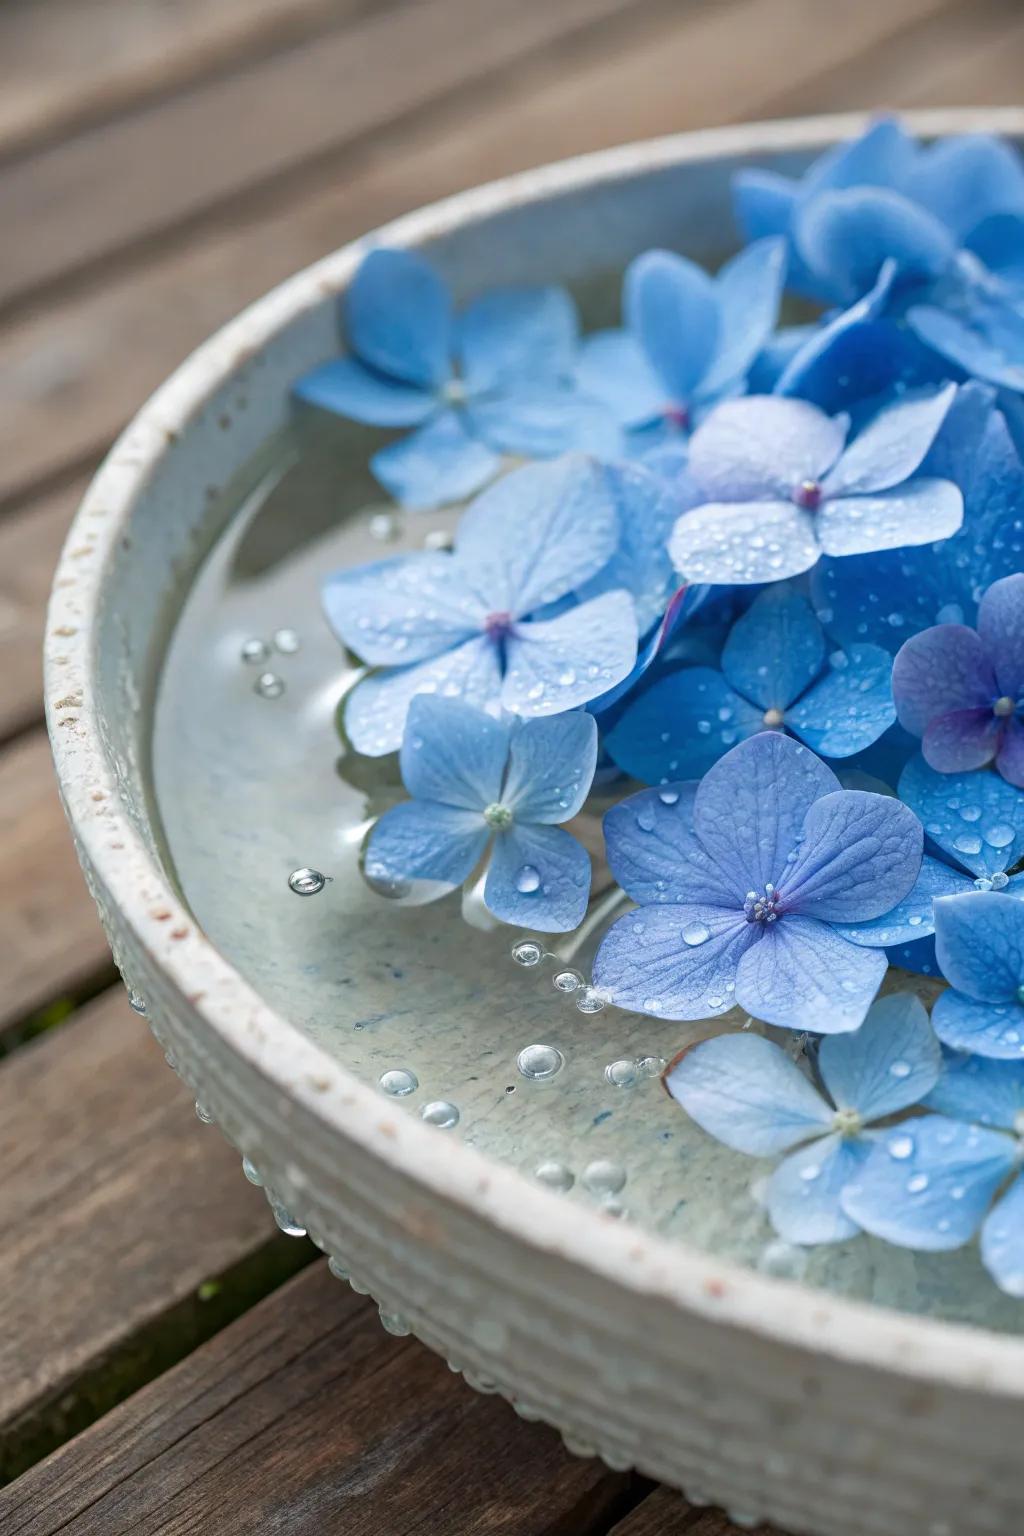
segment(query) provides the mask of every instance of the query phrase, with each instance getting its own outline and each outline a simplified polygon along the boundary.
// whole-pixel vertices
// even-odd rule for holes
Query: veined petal
[[[1024,343],[1024,316],[1009,304],[978,300],[961,315],[932,305],[914,305],[907,311],[907,322],[924,343],[975,377],[1015,391],[1024,390],[1024,364],[1021,360]]]
[[[939,1081],[926,1100],[927,1106],[942,1115],[971,1124],[1012,1131],[1024,1109],[1024,1062],[1009,1063],[976,1056],[947,1055]]]
[[[920,1102],[935,1086],[942,1070],[942,1054],[923,1003],[912,993],[891,994],[873,1003],[861,1028],[851,1033],[830,1036],[822,1042],[819,1053],[819,1070],[828,1093],[837,1107],[855,1110],[866,1123],[889,1116]]]
[[[1013,1060],[1020,1061],[1024,1056],[1024,1006],[1014,1001],[996,1003],[979,1001],[960,991],[950,989],[941,993],[933,1007],[932,1021],[938,1039],[951,1050],[1001,1061]]]
[[[497,289],[483,295],[470,304],[456,323],[456,346],[462,362],[462,373],[470,392],[475,393],[512,380],[566,380],[572,371],[578,334],[578,319],[572,298],[566,290],[552,286]]]
[[[955,897],[939,899],[935,905],[936,952],[942,972],[954,988],[979,1000],[991,1003],[1017,1003],[1024,984],[1024,901],[1005,893],[975,891]]]
[[[1005,722],[994,716],[990,708],[956,710],[930,721],[922,739],[922,754],[931,767],[942,773],[960,773],[983,767],[995,759],[1001,745]]]
[[[412,510],[423,510],[457,502],[472,494],[495,475],[501,460],[489,447],[468,434],[461,416],[454,411],[445,411],[429,419],[424,426],[375,453],[369,464],[377,479],[398,502]]]
[[[553,619],[518,624],[506,642],[507,668],[502,693],[502,705],[511,712],[528,716],[559,713],[578,707],[608,690],[628,674],[636,658],[638,639],[632,599],[624,592],[610,592],[572,608]]]
[[[761,941],[750,946],[742,956],[736,980],[735,1002],[753,1016],[782,1027],[831,1035],[859,1028],[885,974],[888,965],[883,952],[853,946],[826,923],[794,913],[764,927]]]
[[[641,426],[659,417],[667,404],[666,390],[647,360],[638,342],[631,332],[623,329],[598,332],[584,339],[578,358],[576,376],[579,389],[607,406],[621,426],[628,429]]]
[[[731,882],[725,879],[693,831],[693,804],[697,788],[696,782],[669,784],[626,797],[607,810],[603,825],[607,859],[615,879],[630,898],[642,906],[672,904],[701,903],[739,911]]]
[[[947,538],[960,528],[963,518],[963,499],[961,491],[952,482],[919,478],[892,490],[870,495],[844,497],[823,502],[815,519],[820,547],[825,554],[837,556],[923,544]]]
[[[715,286],[703,269],[682,256],[662,250],[650,250],[634,260],[626,271],[623,290],[623,310],[627,324],[664,387],[668,399],[685,405],[699,380],[703,377],[714,355],[720,332],[719,309]]]
[[[768,1214],[777,1233],[787,1242],[811,1245],[844,1241],[858,1233],[861,1229],[842,1209],[841,1196],[846,1185],[859,1173],[869,1154],[871,1143],[865,1139],[832,1134],[792,1152],[775,1170],[769,1180],[767,1192]]]
[[[484,888],[484,904],[502,921],[544,932],[567,932],[577,927],[586,913],[590,890],[591,870],[589,853],[566,831],[555,826],[514,824],[509,830],[497,836]]]
[[[745,377],[775,325],[786,271],[786,240],[779,238],[755,241],[722,267],[714,282],[720,320],[718,339],[710,364],[698,383],[699,392],[704,399],[713,399]]]
[[[763,730],[763,714],[730,688],[721,674],[707,667],[692,667],[667,674],[627,706],[605,740],[609,753],[622,769],[643,782],[655,784],[681,777],[699,778],[738,741]]]
[[[408,383],[429,387],[443,383],[450,371],[452,317],[450,294],[433,267],[421,256],[405,250],[378,249],[370,252],[361,264],[343,300],[346,332],[356,355],[382,373]]]
[[[922,756],[916,756],[905,766],[898,785],[899,797],[917,814],[929,836],[946,854],[977,876],[986,876],[1012,869],[1024,855],[1024,796],[995,773],[988,771],[944,775],[929,767]]]
[[[829,758],[846,758],[866,749],[892,725],[896,717],[891,684],[892,662],[889,653],[876,646],[858,645],[830,657],[830,669],[805,695],[786,711],[785,724],[816,752]]]
[[[836,930],[852,942],[870,947],[906,945],[934,933],[933,901],[940,896],[958,895],[975,890],[970,877],[927,855],[922,859],[920,872],[912,888],[902,900],[876,918],[857,922],[835,924]]]
[[[1024,696],[1024,573],[1018,573],[994,582],[984,594],[979,605],[978,633],[985,650],[992,659],[999,694],[1008,696],[1016,700]]]
[[[401,771],[406,788],[415,799],[438,802],[479,813],[500,799],[511,731],[509,726],[460,700],[420,693],[411,700],[401,750]]]
[[[598,733],[593,717],[582,711],[572,711],[545,719],[533,719],[517,725],[512,735],[507,778],[501,795],[502,803],[514,812],[517,822],[558,824],[567,821],[580,810],[589,791],[597,761]]]
[[[810,514],[785,501],[764,501],[738,504],[710,502],[683,514],[675,525],[669,544],[669,554],[676,568],[687,581],[717,585],[758,584],[801,574],[815,565],[821,553],[815,533],[815,521]]]
[[[775,881],[785,910],[833,922],[849,923],[881,916],[910,892],[919,874],[922,860],[923,828],[912,811],[892,796],[844,789],[816,800],[807,811],[795,860],[779,872]]]
[[[833,1111],[810,1081],[780,1047],[755,1034],[731,1034],[705,1040],[683,1054],[663,1079],[670,1094],[700,1127],[726,1145],[751,1156],[767,1156],[789,1150],[812,1137],[815,1150],[825,1145],[819,1139],[832,1123]]]
[[[900,723],[915,735],[922,736],[932,720],[951,712],[991,707],[995,694],[996,683],[986,648],[975,631],[961,624],[950,623],[936,626],[913,636],[902,645],[893,664],[892,688]]]
[[[826,498],[884,491],[903,483],[918,471],[944,422],[956,394],[956,384],[949,384],[935,392],[883,408],[851,442],[825,480],[822,489]]]
[[[1024,724],[1018,716],[1008,719],[995,760],[995,766],[998,772],[1007,783],[1019,789],[1024,789]]]
[[[451,886],[461,884],[470,874],[484,852],[488,837],[488,830],[480,813],[423,800],[412,800],[396,805],[383,814],[372,829],[366,851],[366,872],[380,879],[419,879],[439,881]]]
[[[323,583],[322,596],[324,612],[331,629],[350,650],[370,665],[404,665],[430,658],[480,633],[486,612],[450,554],[425,552],[336,571]]]
[[[370,756],[380,756],[398,750],[402,742],[408,711],[413,697],[424,692],[454,698],[496,714],[499,708],[501,681],[498,650],[487,638],[474,638],[440,655],[412,666],[390,668],[371,674],[358,683],[347,697],[344,716],[346,731],[356,750]]]
[[[293,386],[293,394],[309,404],[361,423],[383,427],[417,426],[435,413],[438,407],[436,396],[426,388],[404,383],[375,372],[354,357],[342,357],[333,360],[302,376]]]
[[[1024,1177],[1019,1176],[997,1203],[982,1225],[980,1240],[980,1247],[983,1263],[999,1287],[1008,1294],[1018,1298],[1024,1296]]]
[[[690,471],[709,501],[746,502],[785,500],[805,481],[820,482],[842,453],[848,425],[846,418],[830,418],[806,401],[770,396],[743,396],[720,404],[695,432],[690,444]]]
[[[825,660],[825,640],[822,628],[805,597],[790,586],[779,583],[760,593],[747,611],[733,626],[722,653],[722,670],[732,687],[764,709],[786,710],[819,675]]]
[[[728,1012],[735,1004],[733,992],[739,959],[758,936],[742,913],[698,903],[643,907],[617,920],[603,939],[594,961],[594,982],[618,1007],[672,1020],[707,1019]]]

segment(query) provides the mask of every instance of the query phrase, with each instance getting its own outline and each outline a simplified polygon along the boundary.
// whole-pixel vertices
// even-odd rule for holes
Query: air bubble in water
[[[262,698],[273,699],[280,697],[285,692],[285,683],[277,674],[268,671],[261,674],[256,680],[253,690]]]
[[[326,877],[318,871],[309,867],[302,867],[292,872],[288,879],[288,885],[292,892],[300,896],[307,897],[317,894],[324,889],[326,883]]]
[[[258,1170],[248,1158],[242,1158],[242,1170],[245,1177],[250,1183],[257,1187],[262,1187],[263,1181],[262,1176]]]
[[[244,663],[252,665],[260,665],[270,657],[270,648],[262,639],[252,638],[244,642],[241,649],[241,658]]]
[[[587,1015],[595,1014],[601,1011],[607,1006],[606,999],[599,994],[595,989],[589,986],[585,986],[576,994],[576,1006],[579,1011]]]
[[[414,1092],[419,1086],[418,1078],[411,1070],[402,1068],[384,1070],[379,1079],[379,1086],[383,1092],[395,1097],[404,1097]]]
[[[557,990],[566,994],[576,992],[584,983],[584,978],[578,971],[571,969],[564,969],[559,971],[554,975],[552,983]]]
[[[655,1055],[650,1055],[639,1059],[636,1064],[640,1075],[647,1077],[659,1077],[666,1070],[667,1062],[665,1058]]]
[[[141,1016],[145,1016],[147,1012],[147,1005],[141,995],[130,988],[128,994],[128,1002],[131,1009],[137,1014]]]
[[[609,1160],[601,1159],[594,1161],[587,1165],[582,1174],[582,1182],[589,1192],[600,1197],[613,1196],[619,1193],[625,1185],[627,1178],[626,1171],[618,1164]]]
[[[399,531],[398,519],[394,513],[389,511],[374,513],[369,520],[369,530],[371,537],[381,542],[388,542],[397,538]]]
[[[571,1189],[575,1181],[575,1177],[570,1168],[558,1160],[551,1159],[540,1162],[534,1172],[534,1177],[540,1182],[550,1188],[559,1192],[566,1192]]]
[[[299,651],[301,644],[300,638],[295,630],[289,627],[284,627],[277,630],[273,637],[273,642],[276,649],[280,654],[289,655],[294,654]]]
[[[460,1112],[454,1104],[448,1101],[439,1100],[430,1102],[422,1106],[420,1113],[423,1120],[427,1123],[442,1129],[452,1128],[459,1123]]]
[[[200,1122],[206,1125],[214,1124],[214,1116],[198,1099],[195,1103],[195,1113]]]
[[[544,952],[540,944],[531,940],[523,940],[516,943],[512,949],[512,957],[517,964],[526,967],[533,967],[539,964],[543,958]]]
[[[531,1081],[545,1081],[554,1077],[564,1067],[564,1057],[561,1051],[553,1046],[539,1043],[529,1045],[520,1050],[516,1058],[516,1065],[519,1072],[523,1077]]]
[[[610,1085],[621,1088],[632,1087],[637,1081],[639,1075],[636,1060],[619,1059],[607,1065],[604,1070],[604,1078]]]

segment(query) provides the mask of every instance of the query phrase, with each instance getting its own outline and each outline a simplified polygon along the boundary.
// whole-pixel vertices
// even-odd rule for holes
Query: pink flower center
[[[796,505],[807,510],[815,510],[819,507],[822,497],[822,489],[820,483],[814,480],[805,480],[796,487],[791,497]]]
[[[688,430],[691,423],[689,407],[681,402],[671,401],[665,404],[662,409],[662,416],[665,423],[682,431]]]
[[[484,633],[488,639],[497,642],[507,637],[511,632],[513,625],[513,619],[511,613],[506,611],[499,611],[488,614],[484,621]]]

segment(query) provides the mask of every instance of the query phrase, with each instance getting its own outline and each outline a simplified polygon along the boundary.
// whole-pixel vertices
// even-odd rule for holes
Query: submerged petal
[[[734,1005],[733,991],[739,958],[758,937],[742,913],[699,903],[643,907],[617,920],[605,936],[594,960],[594,982],[619,1007],[673,1020],[709,1019],[729,1011]]]
[[[810,1081],[781,1048],[756,1034],[731,1034],[707,1040],[686,1051],[664,1077],[667,1090],[701,1128],[726,1145],[752,1156],[766,1156],[786,1151],[811,1138],[820,1138],[833,1119],[833,1111]],[[815,1139],[814,1150],[825,1144]]]

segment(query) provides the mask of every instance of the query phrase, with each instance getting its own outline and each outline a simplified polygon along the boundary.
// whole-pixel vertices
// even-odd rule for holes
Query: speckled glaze
[[[154,687],[178,598],[217,533],[207,513],[219,490],[285,419],[289,381],[336,351],[335,302],[365,251],[362,240],[318,263],[252,307],[187,360],[126,430],[93,483],[71,531],[55,581],[46,640],[46,704],[60,785],[81,861],[120,969],[187,1085],[282,1203],[380,1304],[386,1327],[418,1334],[481,1389],[505,1393],[523,1416],[555,1423],[572,1449],[683,1487],[692,1501],[722,1503],[741,1526],[765,1520],[814,1536],[1004,1536],[1019,1528],[1024,1499],[1024,1341],[841,1301],[674,1245],[555,1194],[405,1113],[266,1005],[197,928],[162,864],[145,767]],[[862,123],[838,117],[681,136],[554,166],[463,195],[404,219],[371,239],[426,249],[461,293],[501,281],[584,281],[653,244],[681,242],[697,257],[721,251],[732,168],[752,162],[790,170]],[[928,134],[976,128],[1024,137],[1024,112],[924,114],[913,126]]]

